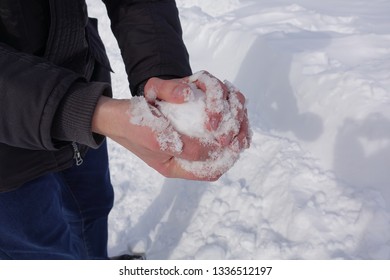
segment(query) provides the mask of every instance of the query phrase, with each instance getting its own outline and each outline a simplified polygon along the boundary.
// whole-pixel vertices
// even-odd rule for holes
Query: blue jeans
[[[81,166],[75,166],[62,172],[50,173],[25,184],[19,188],[10,192],[0,193],[0,259],[107,259],[107,246],[108,230],[107,221],[108,215],[113,205],[113,191],[110,180],[106,142],[97,150],[90,149]]]

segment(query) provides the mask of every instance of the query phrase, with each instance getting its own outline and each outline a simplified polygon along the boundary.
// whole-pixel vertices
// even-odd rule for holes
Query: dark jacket
[[[7,191],[48,172],[62,170],[72,166],[75,148],[85,151],[85,147],[97,148],[105,138],[91,132],[91,122],[96,103],[101,95],[111,96],[111,87],[105,74],[110,68],[103,45],[97,33],[96,22],[88,18],[85,0],[1,0],[0,5],[0,191]],[[176,6],[174,0],[151,1],[143,0],[105,0],[113,32],[117,39],[125,64],[131,91],[136,92],[138,85],[150,77],[157,76],[183,77],[191,74],[187,52],[182,39],[181,29]]]

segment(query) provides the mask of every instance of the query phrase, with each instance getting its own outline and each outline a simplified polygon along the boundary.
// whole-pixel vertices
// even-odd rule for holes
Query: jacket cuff
[[[69,90],[69,94],[66,95],[59,105],[53,123],[51,133],[55,147],[58,148],[64,144],[66,144],[62,141],[70,142],[68,141],[75,142],[86,145],[92,148],[98,148],[105,138],[103,135],[97,134],[92,132],[92,118],[99,98],[103,95],[111,97],[112,93],[110,85],[106,83],[96,82],[85,83],[77,82]]]
[[[134,96],[144,96],[144,89],[147,82],[151,77],[143,81],[136,86],[134,88],[132,94]],[[156,77],[164,80],[177,79],[183,78],[185,76],[169,75],[162,75],[158,76],[154,76]],[[189,76],[192,74],[188,75]]]

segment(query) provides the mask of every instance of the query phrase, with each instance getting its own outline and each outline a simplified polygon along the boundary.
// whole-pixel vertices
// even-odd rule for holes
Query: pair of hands
[[[249,147],[249,127],[246,109],[245,108],[245,98],[239,91],[237,94],[239,101],[242,105],[237,115],[240,128],[238,133],[232,132],[222,136],[216,143],[206,145],[202,143],[197,139],[189,137],[185,135],[179,134],[181,140],[183,144],[181,151],[174,149],[162,149],[159,142],[157,133],[147,126],[135,125],[129,121],[129,116],[127,113],[131,104],[128,99],[114,99],[103,96],[100,99],[95,110],[92,122],[92,131],[106,136],[110,138],[132,152],[150,166],[166,177],[173,178],[214,181],[218,179],[222,174],[217,174],[206,178],[197,176],[190,172],[183,169],[178,163],[177,158],[192,161],[206,161],[214,153],[229,147],[234,145],[234,149],[237,149],[237,142],[240,150],[244,149]],[[188,83],[188,77],[180,79],[164,80],[157,78],[153,78],[149,79],[145,86],[145,99],[149,102],[149,106],[154,107],[154,100],[157,99],[172,103],[180,104],[186,102],[190,89]],[[206,111],[208,119],[205,125],[209,131],[216,130],[221,122],[222,118],[221,114],[209,111]],[[227,99],[229,91],[225,84],[218,80],[223,91],[221,98]],[[196,86],[207,94],[208,90],[207,85],[199,81],[195,81]],[[156,115],[155,118],[164,118],[163,115]],[[208,72],[203,73],[212,77]],[[171,126],[169,129],[174,130]]]

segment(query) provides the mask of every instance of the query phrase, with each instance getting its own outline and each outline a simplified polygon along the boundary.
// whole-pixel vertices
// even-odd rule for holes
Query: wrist
[[[67,143],[73,141],[86,145],[90,147],[97,148],[102,142],[104,138],[100,134],[91,133],[91,125],[94,112],[99,99],[102,96],[111,94],[111,89],[108,84],[97,82],[86,83],[82,82],[75,82],[68,90],[66,95],[62,99],[57,108],[52,124],[50,134],[53,140],[54,145],[58,148]]]
[[[96,133],[104,135],[111,138],[121,136],[125,124],[124,122],[128,123],[128,120],[126,112],[128,109],[129,103],[129,99],[115,99],[104,96],[101,96],[96,106],[92,120],[92,131]]]

